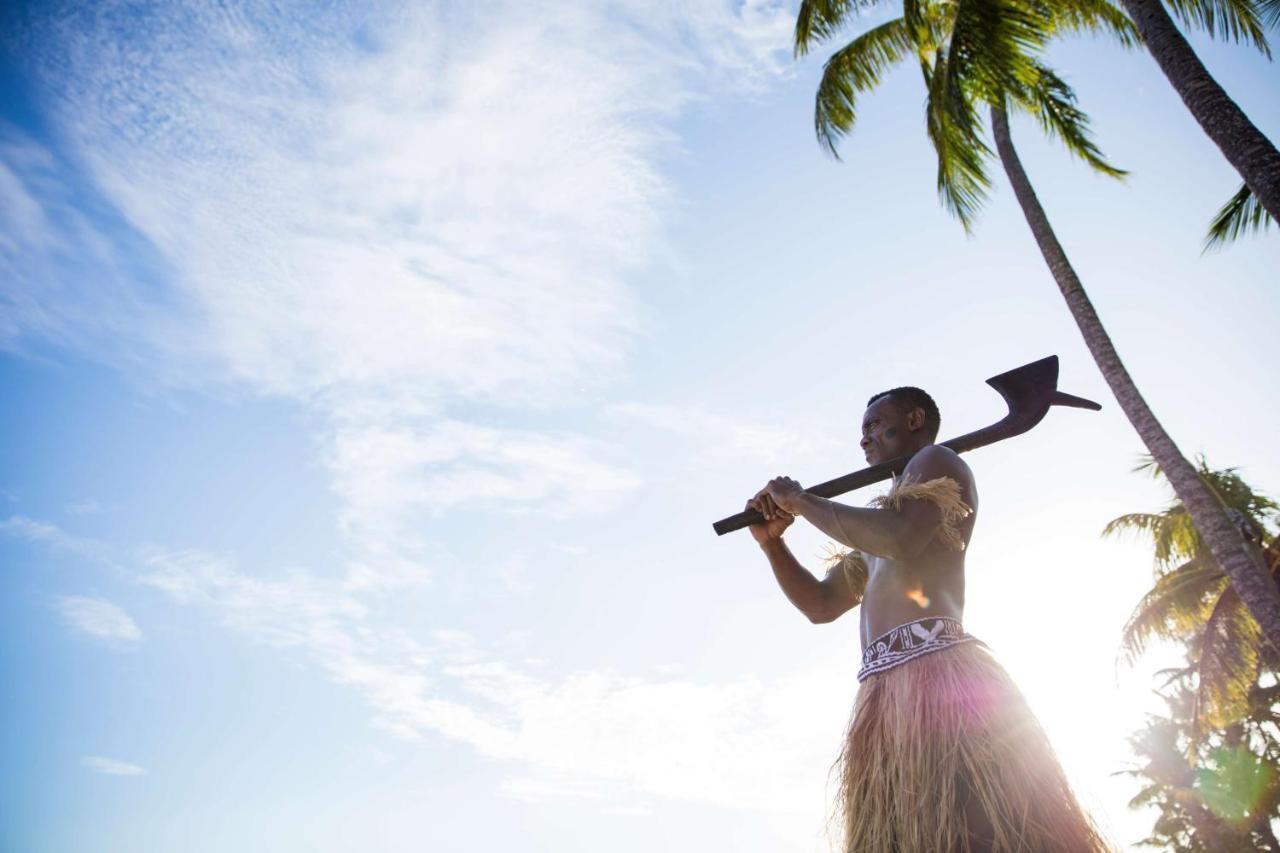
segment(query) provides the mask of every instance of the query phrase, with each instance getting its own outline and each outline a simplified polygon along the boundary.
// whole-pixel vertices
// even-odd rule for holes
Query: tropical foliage
[[[815,125],[820,140],[834,153],[837,139],[854,128],[858,96],[873,89],[892,65],[913,58],[921,71],[926,91],[926,126],[938,159],[937,186],[943,203],[969,229],[990,185],[987,166],[994,153],[984,140],[979,118],[984,109],[990,113],[996,151],[1044,259],[1102,375],[1149,452],[1157,458],[1221,567],[1269,639],[1280,645],[1280,594],[1263,566],[1246,548],[1239,532],[1143,398],[1118,353],[1052,227],[1012,143],[1006,111],[1011,108],[1029,113],[1050,133],[1097,170],[1118,176],[1120,171],[1106,162],[1090,138],[1085,115],[1076,107],[1074,92],[1043,62],[1043,47],[1056,34],[1079,30],[1106,30],[1128,45],[1136,40],[1134,25],[1106,0],[904,0],[902,16],[864,32],[829,58],[816,96]],[[836,33],[857,10],[860,0],[802,0],[794,35],[797,55]],[[1252,9],[1255,0],[1184,0],[1187,4],[1204,3]],[[1230,29],[1234,18],[1224,12],[1203,19],[1205,24]],[[1265,210],[1274,211],[1264,195],[1258,193]],[[1122,0],[1129,5],[1147,0]]]
[[[1162,673],[1165,682],[1161,694],[1168,707],[1167,715],[1149,715],[1146,726],[1129,739],[1135,761],[1131,769],[1121,773],[1138,780],[1142,787],[1129,803],[1131,808],[1153,807],[1158,811],[1150,833],[1142,845],[1187,853],[1219,853],[1223,851],[1280,851],[1274,824],[1280,817],[1280,737],[1280,686],[1256,684],[1250,692],[1247,708],[1239,720],[1192,745],[1193,712],[1196,695],[1194,666]]]
[[[1138,763],[1128,773],[1144,782],[1131,807],[1156,806],[1160,811],[1147,845],[1183,851],[1216,850],[1280,850],[1270,822],[1280,817],[1280,658],[1208,552],[1183,505],[1175,500],[1160,512],[1131,513],[1113,520],[1105,527],[1104,535],[1138,534],[1152,542],[1156,565],[1155,585],[1142,598],[1122,632],[1121,653],[1134,663],[1155,640],[1173,641],[1185,649],[1187,666],[1165,672],[1162,694],[1169,714],[1150,717],[1146,727],[1130,740]],[[1270,532],[1280,506],[1251,487],[1234,469],[1211,470],[1202,457],[1196,466],[1203,481],[1221,499],[1250,542],[1262,552],[1278,583],[1280,579],[1280,539]],[[1159,467],[1149,460],[1138,468],[1160,476]]]
[[[1260,204],[1247,185],[1242,184],[1239,189],[1218,212],[1210,224],[1205,243],[1205,250],[1218,249],[1246,234],[1257,234],[1269,228],[1273,221],[1270,215]],[[1280,8],[1280,0],[1277,0],[1277,7]]]
[[[867,30],[829,57],[815,97],[815,129],[823,147],[836,156],[839,139],[854,129],[858,97],[873,90],[892,67],[911,58],[920,67],[926,93],[926,127],[938,161],[937,188],[943,205],[970,230],[990,187],[988,164],[995,154],[984,140],[981,107],[1004,109],[1007,104],[1034,117],[1043,130],[1096,170],[1116,178],[1125,173],[1107,162],[1090,137],[1087,116],[1077,107],[1075,94],[1060,76],[1043,62],[1042,47],[1058,32],[1105,29],[1126,45],[1137,44],[1137,34],[1129,20],[1106,0],[1061,0],[1053,4],[1008,0],[906,0],[902,16]],[[795,31],[795,53],[803,56],[814,44],[835,34],[858,5],[844,0],[806,0],[801,4]]]

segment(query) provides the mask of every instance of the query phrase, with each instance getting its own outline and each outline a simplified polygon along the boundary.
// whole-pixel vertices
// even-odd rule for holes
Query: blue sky
[[[972,454],[984,511],[969,559],[969,628],[989,642],[1025,689],[1086,801],[1122,844],[1141,838],[1150,818],[1127,811],[1124,737],[1153,705],[1149,676],[1168,650],[1134,670],[1114,666],[1118,628],[1151,577],[1142,545],[1098,539],[1108,518],[1167,500],[1159,486],[1128,472],[1141,450],[1094,369],[1002,180],[971,238],[937,206],[917,74],[902,69],[865,102],[840,164],[821,154],[811,132],[812,93],[823,53],[795,64],[786,49],[793,8],[772,2],[242,5],[31,4],[5,8],[0,123],[0,379],[5,395],[0,476],[0,667],[9,686],[0,739],[0,847],[18,850],[480,850],[824,850],[825,780],[854,691],[857,632],[849,619],[817,628],[790,609],[746,536],[714,537],[709,528],[778,472],[812,483],[860,466],[856,428],[867,395],[904,382],[933,389],[950,435],[1000,416],[985,377],[1053,352],[1063,358],[1062,388],[1104,402],[1102,414],[1059,410],[1025,439]],[[1106,154],[1133,173],[1123,184],[1094,176],[1018,119],[1013,135],[1056,228],[1141,388],[1180,444],[1275,490],[1273,339],[1280,251],[1274,233],[1201,255],[1204,224],[1239,183],[1145,55],[1086,40],[1055,46],[1052,59],[1076,88]],[[1280,138],[1275,66],[1243,47],[1195,42],[1213,72],[1271,138]],[[825,541],[798,528],[792,546],[816,568]]]

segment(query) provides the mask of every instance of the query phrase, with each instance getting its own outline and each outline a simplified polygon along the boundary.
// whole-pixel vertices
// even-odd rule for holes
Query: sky
[[[939,400],[946,438],[996,421],[1003,413],[985,378],[1052,353],[1061,357],[1061,389],[1103,402],[1101,413],[1057,409],[1029,435],[970,454],[984,508],[968,558],[967,628],[986,641],[1025,691],[1086,805],[1123,847],[1145,836],[1152,815],[1128,810],[1127,737],[1159,703],[1151,673],[1177,656],[1160,648],[1135,668],[1116,662],[1120,627],[1153,576],[1149,548],[1099,536],[1109,518],[1167,503],[1162,485],[1131,471],[1143,451],[1089,357],[999,173],[972,236],[938,206],[917,73],[900,69],[866,100],[836,162],[813,139],[812,95],[828,46],[797,62],[788,49],[794,4],[775,1],[104,3],[7,3],[0,14],[0,569],[0,674],[8,686],[0,731],[0,847],[7,851],[694,850],[827,851],[828,776],[856,690],[857,622],[813,626],[786,602],[746,533],[717,538],[710,529],[778,473],[812,484],[862,466],[856,443],[865,398],[890,386],[919,384]],[[1095,175],[1018,116],[1012,134],[1058,233],[1141,390],[1184,452],[1235,467],[1264,492],[1280,485],[1273,357],[1280,247],[1274,232],[1202,254],[1204,226],[1240,183],[1145,54],[1082,38],[1053,46],[1051,60],[1075,88],[1105,153],[1132,174],[1122,182]],[[1193,39],[1207,66],[1268,136],[1280,139],[1276,67],[1250,48]],[[806,565],[818,570],[828,542],[799,523],[787,537]],[[848,34],[893,14],[872,8]]]

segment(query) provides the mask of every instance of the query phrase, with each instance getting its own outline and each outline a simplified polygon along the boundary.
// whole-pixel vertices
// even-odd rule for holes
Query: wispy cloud
[[[18,514],[14,514],[0,521],[0,535],[29,542],[45,544],[56,550],[67,551],[107,563],[106,545],[95,540],[68,533],[56,524]]]
[[[9,339],[32,335],[93,342],[95,356],[112,361],[109,341],[144,342],[185,382],[222,384],[299,399],[323,416],[336,489],[351,501],[343,517],[353,545],[352,580],[373,585],[411,581],[427,573],[426,552],[407,517],[461,506],[565,515],[606,506],[634,485],[634,475],[580,426],[540,432],[510,427],[510,412],[550,410],[617,375],[639,324],[627,276],[652,259],[672,192],[657,163],[673,146],[672,125],[686,105],[711,91],[760,87],[784,73],[790,9],[772,0],[637,3],[558,4],[553,15],[521,3],[475,6],[435,3],[284,8],[250,1],[233,11],[196,3],[141,8],[112,2],[33,19],[21,52],[60,108],[55,123],[72,159],[159,260],[161,295],[132,284],[104,230],[88,242],[103,248],[98,265],[125,289],[100,299],[98,277],[58,275],[49,246],[84,244],[90,224],[68,201],[68,183],[56,181],[65,165],[27,140],[0,149],[13,194],[11,244],[0,248],[17,275]]]
[[[681,111],[709,92],[763,86],[783,73],[790,8],[776,1],[558,3],[554,15],[526,4],[402,4],[371,13],[364,4],[312,6],[173,4],[143,8],[110,1],[35,20],[22,52],[61,110],[53,119],[71,159],[160,262],[166,311],[141,287],[94,298],[91,279],[58,276],[47,246],[79,240],[55,213],[75,206],[46,188],[64,165],[25,141],[0,151],[9,185],[20,187],[7,263],[22,270],[10,340],[29,335],[90,340],[104,361],[115,337],[151,348],[185,381],[295,399],[319,416],[322,445],[352,556],[344,573],[265,576],[199,551],[150,550],[142,556],[141,581],[181,602],[209,608],[229,626],[273,647],[306,653],[329,678],[364,695],[379,725],[405,738],[448,737],[568,783],[549,788],[579,790],[584,779],[674,796],[775,805],[786,802],[799,750],[772,688],[749,679],[720,684],[638,679],[605,672],[549,679],[450,635],[419,637],[369,618],[371,594],[423,578],[431,569],[420,519],[460,509],[567,516],[598,513],[617,505],[640,481],[634,465],[589,424],[539,419],[616,377],[641,324],[628,278],[655,257],[675,191],[661,173]],[[739,772],[745,755],[762,753],[774,772]],[[54,542],[53,531],[14,521],[14,534]],[[94,238],[117,269],[115,244],[98,228]],[[775,437],[739,431],[737,440],[760,447]],[[41,287],[42,270],[60,285]]]
[[[81,759],[81,765],[90,770],[101,774],[113,776],[138,776],[145,775],[146,770],[138,765],[114,759],[97,756],[86,756]]]
[[[105,599],[83,596],[63,596],[56,601],[56,607],[66,623],[74,629],[99,639],[119,643],[135,643],[143,640],[142,632],[130,616],[120,607]]]
[[[794,464],[795,460],[830,452],[838,446],[833,436],[822,436],[823,425],[811,425],[803,431],[776,423],[751,422],[714,411],[702,405],[680,405],[667,403],[623,402],[608,407],[608,414],[618,422],[637,425],[671,434],[687,443],[694,459],[706,463],[722,463],[729,460],[738,465],[747,460],[767,465],[786,459]]]
[[[152,554],[144,581],[167,591],[183,602],[202,603],[252,639],[305,652],[333,681],[357,691],[370,706],[376,725],[408,741],[436,735],[466,743],[479,753],[526,769],[506,786],[508,795],[527,799],[574,795],[580,791],[628,808],[637,795],[671,797],[745,807],[802,810],[823,792],[810,771],[830,763],[830,733],[837,731],[848,700],[845,687],[818,673],[807,673],[772,684],[750,677],[720,682],[629,676],[605,671],[576,673],[557,680],[503,659],[464,634],[445,631],[419,642],[398,630],[367,623],[359,606],[333,607],[344,593],[335,585],[326,591],[302,576],[266,583],[240,575],[226,561],[194,552]],[[796,718],[814,719],[814,708],[830,709],[832,716],[815,729],[795,727]]]
[[[520,3],[480,8],[411,4],[375,15],[356,5],[278,15],[272,5],[249,3],[233,14],[199,3],[107,14],[102,5],[35,23],[26,52],[65,106],[59,123],[79,160],[126,219],[173,264],[173,281],[203,314],[190,336],[167,343],[205,347],[225,372],[257,390],[308,397],[413,385],[419,398],[446,394],[528,402],[608,376],[635,321],[622,275],[649,257],[668,190],[654,162],[670,135],[664,127],[717,71],[734,82],[776,73],[784,9],[777,3],[633,3],[562,5],[551,16]],[[14,231],[30,246],[53,238],[42,196],[15,178]],[[27,145],[18,150],[28,170],[53,168]],[[121,53],[122,40],[141,48]]]
[[[640,482],[638,474],[621,461],[622,452],[603,441],[579,434],[481,426],[454,419],[420,422],[406,418],[393,425],[364,424],[337,428],[329,438],[327,461],[335,491],[344,502],[341,523],[357,551],[349,569],[349,581],[360,586],[420,580],[429,549],[421,532],[432,518],[460,507],[515,514],[535,512],[558,518],[601,514],[613,508]]]

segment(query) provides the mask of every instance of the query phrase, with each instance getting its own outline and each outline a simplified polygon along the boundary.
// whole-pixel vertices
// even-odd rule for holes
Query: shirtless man
[[[790,601],[814,623],[831,622],[861,602],[860,635],[863,648],[892,628],[926,616],[962,617],[964,602],[964,550],[935,537],[943,516],[937,504],[922,500],[906,501],[900,510],[853,507],[806,493],[794,479],[778,476],[746,504],[764,515],[767,522],[749,528],[768,558],[780,586]],[[868,465],[915,453],[902,476],[920,483],[946,477],[959,484],[961,501],[971,510],[957,530],[966,546],[972,534],[978,500],[971,470],[958,454],[935,443],[940,421],[936,404],[920,389],[895,389],[872,398],[863,417],[861,445]],[[860,599],[839,564],[832,567],[821,582],[797,561],[782,536],[798,514],[835,540],[862,553],[869,574]]]
[[[965,547],[972,536],[978,500],[972,470],[955,452],[935,444],[940,419],[936,403],[921,388],[903,387],[872,396],[863,417],[861,445],[869,465],[912,454],[892,489],[871,508],[850,506],[809,494],[794,479],[778,476],[746,503],[766,520],[750,528],[788,599],[814,623],[829,623],[859,604],[862,654],[857,700],[837,765],[840,776],[839,806],[846,853],[947,853],[951,851],[1052,851],[1088,853],[1110,849],[1078,803],[1043,732],[1008,675],[981,643],[963,630]],[[782,537],[798,515],[849,549],[820,581],[799,563]]]

